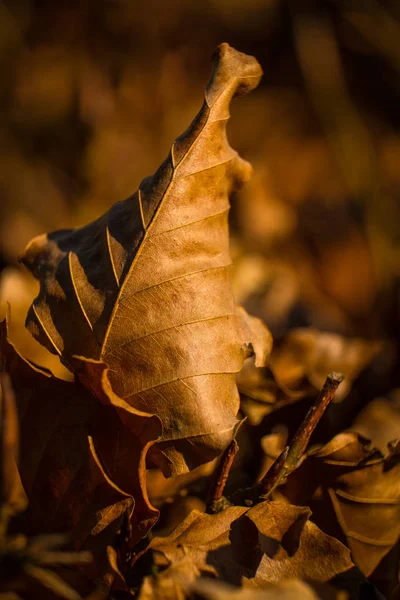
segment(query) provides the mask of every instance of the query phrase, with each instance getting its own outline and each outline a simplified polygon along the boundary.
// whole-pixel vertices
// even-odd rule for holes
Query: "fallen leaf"
[[[209,479],[214,471],[217,460],[200,466],[188,473],[173,477],[165,478],[159,469],[152,469],[147,472],[147,488],[150,500],[153,505],[159,508],[166,502],[170,502],[175,498],[186,495],[189,489],[195,489],[197,494],[203,492],[206,486],[209,485]]]
[[[40,281],[40,291],[28,314],[27,325],[32,334],[53,353],[57,353],[71,370],[77,372],[75,355],[103,361],[109,369],[110,383],[115,393],[136,409],[159,416],[163,427],[160,447],[167,458],[163,467],[165,473],[180,473],[216,458],[231,440],[240,403],[234,377],[251,351],[255,351],[257,367],[265,364],[271,347],[271,336],[262,323],[234,305],[231,283],[228,225],[229,194],[250,177],[252,167],[230,147],[225,136],[231,98],[247,93],[258,85],[262,72],[257,60],[222,44],[214,54],[214,68],[206,90],[204,103],[191,125],[173,144],[169,155],[154,175],[143,180],[137,192],[126,200],[115,204],[107,213],[91,224],[77,230],[63,230],[33,238],[20,259]],[[97,395],[100,387],[96,369],[87,371],[83,379],[78,368],[78,376]]]
[[[76,552],[62,549],[69,541],[68,536],[57,533],[28,537],[21,532],[22,523],[21,516],[27,505],[27,500],[18,471],[19,433],[19,421],[14,391],[8,374],[0,371],[1,402],[0,407],[0,560],[1,567],[0,586],[0,599],[19,600],[19,595],[12,596],[11,592],[22,591],[26,600],[40,598],[52,600],[57,597],[69,600],[82,600],[76,587],[60,576],[59,571],[67,569],[68,574],[73,571],[68,569],[93,563],[91,552]],[[86,583],[81,580],[79,584]]]
[[[106,546],[114,542],[127,514],[131,530],[129,542],[130,547],[144,536],[157,519],[159,513],[148,501],[145,483],[145,459],[149,448],[160,433],[159,419],[137,413],[128,405],[124,408],[121,400],[113,395],[108,384],[107,371],[103,370],[103,393],[109,404],[103,404],[78,382],[68,382],[56,379],[47,371],[42,370],[22,358],[8,341],[6,324],[4,320],[0,325],[0,369],[8,372],[14,387],[20,422],[20,450],[19,473],[29,502],[26,517],[29,534],[52,532],[69,532],[74,548],[90,550],[97,560],[90,573],[103,575],[109,570]],[[125,427],[117,414],[117,410],[127,412],[135,434]]]
[[[366,576],[370,576],[384,558],[398,542],[400,533],[400,461],[399,442],[391,444],[385,456],[371,446],[370,441],[354,432],[345,432],[335,436],[326,446],[318,446],[311,449],[299,469],[291,474],[282,492],[292,503],[310,506],[313,512],[313,519],[320,528],[330,534],[343,539],[351,550],[354,562]]]
[[[138,600],[184,600],[187,596],[185,589],[200,576],[200,572],[192,561],[189,556],[183,556],[183,558],[170,565],[168,568],[154,576],[147,576],[144,580],[139,593]]]
[[[381,397],[373,400],[365,406],[357,416],[351,427],[351,431],[356,431],[364,437],[370,439],[373,443],[382,453],[386,452],[388,443],[399,437],[400,427],[400,397],[399,390],[395,388],[390,394],[388,398]]]
[[[321,599],[326,600],[347,600],[348,596],[345,592],[338,591],[333,588],[327,586],[321,591],[324,595],[317,594],[311,586],[304,582],[296,579],[291,579],[283,581],[278,584],[267,584],[259,588],[244,587],[239,589],[219,581],[215,581],[205,578],[201,578],[188,588],[196,600],[288,600],[317,600]]]
[[[377,341],[373,342],[359,338],[348,338],[329,332],[323,332],[310,328],[299,328],[291,331],[285,336],[280,344],[276,345],[272,354],[269,366],[279,387],[289,396],[301,397],[321,388],[326,378],[326,374],[333,371],[343,373],[345,380],[335,396],[335,402],[339,402],[347,395],[350,390],[352,383],[363,369],[372,361],[381,349],[381,343]]]
[[[147,551],[152,550],[155,564],[161,568],[176,564],[182,559],[190,560],[201,573],[215,576],[231,584],[238,585],[242,584],[244,578],[258,584],[267,582],[276,583],[288,578],[303,578],[324,582],[350,569],[354,566],[350,558],[350,554],[343,544],[319,530],[309,519],[311,512],[308,508],[292,506],[281,502],[263,502],[252,508],[233,506],[213,515],[193,511],[168,537],[155,537],[150,543]]]
[[[154,576],[146,577],[140,591],[139,600],[181,600],[187,598],[194,600],[228,600],[232,599],[245,600],[313,600],[326,599],[335,600],[347,600],[347,592],[339,592],[332,587],[324,586],[324,596],[320,596],[306,583],[297,579],[286,580],[277,584],[265,584],[260,587],[253,588],[248,585],[238,588],[220,581],[198,576],[200,575],[188,557],[184,557],[181,561],[170,566],[165,570]]]
[[[256,368],[253,359],[249,357],[245,362],[236,379],[241,399],[241,409],[251,425],[259,425],[264,417],[281,408],[296,401],[302,397],[303,393],[299,394],[287,394],[280,389],[272,372],[269,367],[261,368]]]

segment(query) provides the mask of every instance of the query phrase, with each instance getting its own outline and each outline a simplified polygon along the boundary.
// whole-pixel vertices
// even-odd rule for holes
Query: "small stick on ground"
[[[304,455],[311,436],[326,409],[333,397],[336,390],[345,377],[340,373],[329,374],[319,395],[312,407],[311,407],[296,433],[290,445],[284,449],[272,465],[264,477],[256,484],[249,488],[239,490],[232,495],[232,502],[237,505],[244,505],[251,506],[269,498],[274,490],[279,486],[288,475],[298,467],[301,460]]]
[[[267,499],[275,488],[293,471],[299,466],[299,463],[305,452],[312,434],[340,384],[344,380],[344,376],[340,373],[333,372],[329,374],[321,391],[315,402],[308,412],[296,433],[289,447],[278,458],[266,474],[259,484],[262,499]],[[286,451],[286,459],[281,459]],[[281,464],[280,472],[277,471]]]
[[[224,489],[235,457],[239,449],[239,446],[234,438],[223,453],[218,464],[211,487],[209,491],[209,498],[207,504],[206,512],[213,514],[219,512],[230,505],[230,503],[223,495]]]
[[[264,477],[261,480],[258,485],[259,486],[258,493],[259,497],[267,497],[271,491],[275,488],[279,481],[280,481],[281,473],[285,465],[289,452],[289,446],[287,446],[281,453],[271,466]]]

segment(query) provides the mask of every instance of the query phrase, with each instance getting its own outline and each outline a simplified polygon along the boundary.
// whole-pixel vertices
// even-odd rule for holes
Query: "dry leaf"
[[[392,444],[384,457],[378,450],[372,448],[368,440],[353,432],[345,432],[338,435],[324,446],[318,446],[308,452],[306,458],[300,468],[289,476],[284,492],[291,502],[309,505],[313,512],[313,520],[326,532],[344,539],[351,550],[353,559],[356,564],[366,576],[370,576],[382,560],[398,542],[400,531],[400,459],[399,444]]]
[[[341,402],[349,392],[354,381],[362,370],[375,358],[382,346],[378,341],[371,342],[358,338],[345,338],[339,335],[310,328],[299,328],[291,331],[273,347],[268,367],[257,369],[251,359],[247,360],[237,377],[237,382],[241,397],[241,408],[252,425],[258,425],[264,417],[306,396],[312,396],[321,388],[328,372],[341,371],[345,376],[345,380],[335,395],[334,402]]]
[[[264,417],[286,406],[295,402],[305,394],[303,390],[299,393],[294,393],[290,390],[288,394],[280,388],[270,368],[271,367],[260,368],[256,368],[253,360],[250,358],[245,361],[242,369],[237,377],[237,383],[241,398],[241,409],[251,425],[259,425]]]
[[[74,371],[89,388],[99,394],[98,369],[88,369],[83,378],[73,356],[77,355],[103,361],[110,370],[110,381],[114,392],[138,410],[158,415],[163,425],[162,449],[170,464],[163,463],[164,472],[179,473],[212,459],[224,449],[231,439],[239,404],[235,376],[249,352],[255,350],[258,366],[265,364],[271,347],[271,336],[262,323],[234,307],[231,283],[228,226],[229,194],[251,176],[251,167],[227,143],[226,130],[230,100],[257,87],[262,71],[256,60],[222,44],[214,54],[214,69],[206,90],[204,104],[189,128],[175,141],[167,158],[154,175],[143,180],[137,192],[123,202],[117,203],[97,221],[77,230],[64,230],[33,238],[21,260],[40,281],[40,292],[28,314],[27,325],[34,336]]]
[[[130,407],[123,408],[121,400],[115,397],[109,388],[106,371],[102,372],[104,396],[109,399],[109,405],[102,404],[79,383],[61,381],[22,358],[7,340],[6,324],[2,321],[0,331],[0,368],[9,372],[14,387],[20,422],[21,439],[19,473],[30,504],[26,513],[30,533],[69,532],[75,549],[85,548],[92,551],[97,560],[92,573],[104,574],[108,567],[106,546],[115,542],[116,535],[127,515],[131,527],[130,546],[143,537],[156,520],[159,513],[149,503],[145,486],[145,460],[148,449],[160,433],[159,420],[138,414]],[[133,428],[136,417],[135,435],[123,425],[116,412],[116,403],[119,411],[125,410]]]
[[[145,578],[141,587],[139,596],[139,600],[183,600],[188,596],[185,592],[188,586],[200,576],[200,572],[189,556],[183,556],[183,558],[171,564],[168,568],[154,576],[149,576]]]
[[[220,581],[201,577],[187,556],[179,562],[174,564],[155,576],[149,576],[144,580],[138,600],[181,600],[187,598],[199,600],[228,600],[233,599],[248,600],[317,600],[321,598],[333,600],[347,600],[347,593],[339,592],[333,588],[324,589],[329,595],[320,596],[306,583],[296,579],[284,581],[278,584],[265,584],[259,588],[253,588],[248,585],[238,588]],[[196,576],[200,578],[193,581]]]
[[[271,356],[270,367],[280,388],[289,395],[303,396],[311,391],[318,390],[322,387],[327,373],[334,371],[344,373],[345,380],[335,397],[336,402],[342,400],[348,393],[352,383],[363,369],[368,365],[381,349],[381,342],[372,342],[358,338],[348,339],[333,333],[323,332],[310,328],[300,328],[291,331],[274,350]]]
[[[309,519],[311,512],[308,508],[297,507],[278,502],[264,502],[252,508],[233,506],[213,515],[193,511],[168,537],[154,537],[148,548],[153,550],[155,564],[161,567],[172,565],[185,558],[193,563],[200,572],[216,576],[231,584],[240,585],[245,578],[258,583],[266,582],[275,583],[288,578],[304,578],[319,581],[327,581],[333,577],[352,568],[353,564],[350,559],[350,554],[343,544],[319,530]]]
[[[33,297],[37,294],[38,286],[37,282],[28,271],[15,267],[9,267],[2,271],[0,275],[0,320],[4,320],[9,312],[9,307],[12,306],[12,318],[8,322],[10,340],[28,360],[31,360],[40,365],[51,370],[57,378],[72,380],[73,376],[61,363],[58,356],[50,353],[34,339],[24,325],[25,318]]]
[[[366,438],[370,439],[376,448],[385,454],[388,443],[399,437],[400,433],[400,397],[399,390],[395,388],[390,394],[388,398],[381,397],[373,400],[363,408],[351,426],[351,430],[357,432]]]
[[[347,600],[348,597],[346,592],[339,592],[333,588],[327,587],[320,591],[325,595],[318,594],[309,585],[302,581],[295,579],[291,579],[283,581],[278,584],[268,584],[259,588],[253,589],[247,586],[239,589],[221,582],[202,578],[189,587],[189,591],[195,594],[190,597],[196,600],[290,600],[329,600]]]
[[[93,559],[90,552],[77,552],[65,551],[61,548],[69,541],[67,536],[59,534],[39,535],[35,537],[28,537],[20,532],[21,524],[18,520],[18,513],[22,513],[27,505],[27,500],[18,471],[19,431],[19,424],[14,392],[9,376],[5,372],[0,372],[1,397],[0,414],[0,497],[0,599],[5,600],[14,600],[11,592],[22,591],[26,600],[38,598],[48,599],[61,598],[68,600],[82,600],[77,590],[56,572],[64,567],[68,568],[91,564]],[[19,600],[19,596],[15,594],[14,599]]]

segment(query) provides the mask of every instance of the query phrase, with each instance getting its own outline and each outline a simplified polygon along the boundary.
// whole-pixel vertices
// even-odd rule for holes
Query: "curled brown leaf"
[[[270,367],[278,385],[287,395],[301,397],[322,387],[327,373],[333,371],[344,373],[345,379],[335,397],[336,402],[342,400],[350,390],[352,383],[363,369],[371,362],[381,349],[381,344],[377,341],[370,341],[359,338],[345,338],[337,334],[319,331],[311,328],[300,328],[291,331],[274,349],[274,353],[271,357]]]
[[[322,532],[318,527],[309,521],[311,512],[308,508],[292,506],[281,502],[263,502],[252,508],[233,506],[213,515],[193,511],[168,537],[154,537],[147,551],[153,551],[155,563],[162,568],[177,564],[181,559],[190,560],[200,573],[217,576],[226,582],[236,585],[241,584],[245,578],[260,584],[268,582],[275,583],[288,578],[303,578],[318,581],[327,581],[336,575],[352,568],[349,551],[338,541]]]
[[[224,43],[215,51],[213,71],[206,89],[203,106],[188,129],[176,139],[167,158],[154,175],[143,180],[137,192],[124,201],[114,204],[106,214],[87,226],[74,230],[64,230],[33,238],[20,259],[40,281],[40,291],[28,314],[27,325],[32,334],[53,353],[57,353],[91,391],[102,395],[97,369],[88,369],[83,376],[76,364],[75,355],[102,361],[109,369],[110,384],[114,392],[136,410],[158,416],[163,426],[160,447],[165,457],[161,465],[166,474],[183,472],[218,456],[231,440],[239,406],[235,375],[241,368],[244,358],[254,351],[259,367],[266,363],[271,346],[271,336],[262,323],[234,305],[231,283],[228,225],[229,195],[249,178],[252,167],[230,147],[225,133],[231,99],[255,89],[262,75],[261,67],[254,58],[238,52]]]

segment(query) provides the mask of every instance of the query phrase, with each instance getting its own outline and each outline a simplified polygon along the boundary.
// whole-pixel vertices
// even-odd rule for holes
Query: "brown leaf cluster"
[[[0,562],[2,570],[0,585],[0,599],[5,600],[21,600],[22,596],[27,599],[38,597],[52,599],[56,597],[68,600],[79,600],[80,596],[57,571],[64,567],[74,567],[90,564],[92,560],[91,552],[69,552],[61,549],[68,541],[67,536],[54,533],[50,534],[42,534],[32,537],[12,531],[13,520],[25,510],[27,504],[27,500],[18,469],[19,435],[19,425],[14,393],[8,374],[0,373],[0,430],[1,434],[0,445]]]
[[[232,584],[240,584],[244,578],[250,582],[259,585],[263,583],[276,583],[283,579],[297,577],[318,581],[326,581],[348,570],[353,566],[349,551],[338,541],[324,534],[309,520],[310,510],[277,502],[264,502],[250,509],[242,506],[230,507],[215,515],[209,515],[194,511],[176,528],[170,536],[153,538],[147,549],[155,553],[155,564],[162,566],[173,564],[184,559],[192,562],[198,571],[219,577]]]
[[[251,166],[230,147],[226,133],[231,100],[256,88],[263,72],[256,59],[221,43],[213,55],[213,68],[202,106],[189,127],[174,142],[166,159],[153,175],[143,180],[135,193],[86,226],[35,236],[20,258],[39,283],[39,293],[29,309],[26,324],[32,335],[70,371],[70,381],[62,380],[21,355],[9,339],[7,321],[0,324],[0,370],[8,373],[16,400],[21,435],[19,459],[2,428],[5,475],[1,490],[11,508],[29,500],[21,524],[25,535],[69,533],[71,553],[90,551],[93,561],[76,571],[60,572],[58,593],[62,595],[62,581],[72,579],[79,595],[82,575],[99,597],[182,600],[186,598],[298,598],[302,599],[379,597],[374,585],[394,600],[399,572],[399,445],[393,441],[383,454],[357,433],[346,430],[352,417],[356,417],[354,428],[372,432],[376,399],[360,412],[360,382],[367,367],[380,358],[383,347],[375,335],[365,339],[304,328],[291,330],[272,348],[272,337],[266,325],[235,304],[228,227],[229,198],[251,177]],[[317,255],[324,294],[334,298],[339,315],[366,315],[376,293],[369,253],[364,237],[354,230],[331,256],[321,242]],[[365,292],[360,308],[328,275],[347,252],[347,244],[368,263],[363,273]],[[302,35],[304,25],[295,20],[295,41],[300,56],[316,69]],[[383,417],[379,448],[387,432],[384,423],[399,411],[394,399],[383,400],[389,417]],[[337,408],[328,406],[343,377],[330,371],[342,371],[347,379],[336,395]],[[251,292],[253,284],[242,279],[243,298]],[[313,434],[323,442],[306,450]],[[348,271],[342,267],[343,281],[349,281]],[[319,296],[311,286],[311,303]]]
[[[332,439],[327,445],[310,449],[301,467],[289,477],[284,493],[294,504],[305,504],[313,509],[313,519],[323,530],[331,533],[344,540],[351,550],[354,561],[367,576],[371,576],[380,564],[398,544],[400,536],[400,466],[399,441],[391,443],[384,456],[379,450],[372,447],[370,441],[353,432],[344,432]],[[392,576],[396,577],[398,568],[395,559],[392,564],[386,566],[386,576],[390,581],[390,569],[394,570]]]

